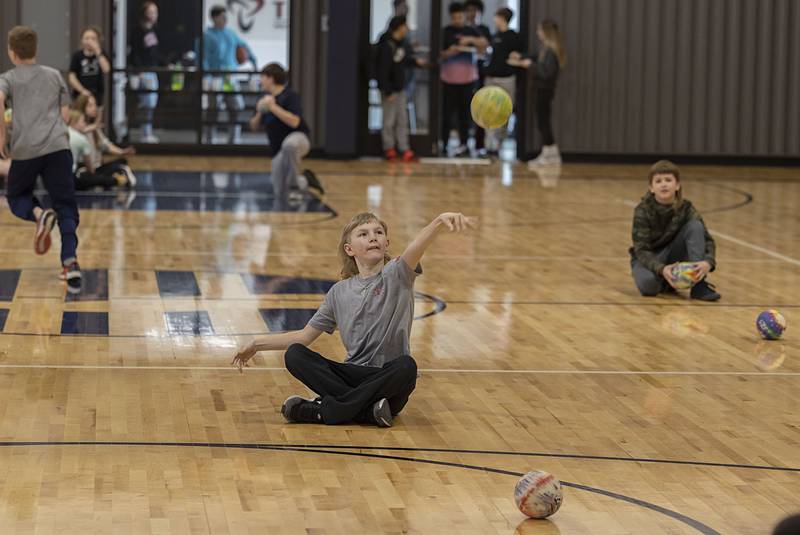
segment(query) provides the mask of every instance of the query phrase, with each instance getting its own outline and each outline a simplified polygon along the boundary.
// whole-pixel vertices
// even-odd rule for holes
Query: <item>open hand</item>
[[[244,348],[237,352],[232,361],[231,360],[231,365],[236,365],[239,369],[241,374],[243,367],[249,367],[248,361],[258,352],[252,343]]]
[[[436,218],[442,223],[452,232],[461,232],[470,229],[476,228],[477,224],[477,218],[470,218],[460,213],[442,213]]]

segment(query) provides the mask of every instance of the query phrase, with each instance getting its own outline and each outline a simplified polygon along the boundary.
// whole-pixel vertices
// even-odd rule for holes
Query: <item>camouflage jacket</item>
[[[629,250],[631,257],[639,261],[647,268],[659,275],[666,264],[659,260],[657,256],[660,251],[671,243],[685,224],[692,220],[699,220],[705,227],[705,254],[703,259],[709,262],[713,270],[715,266],[715,243],[708,231],[699,213],[688,200],[683,200],[677,210],[671,205],[663,205],[657,202],[652,193],[648,192],[635,208],[632,227],[632,235],[633,245]]]

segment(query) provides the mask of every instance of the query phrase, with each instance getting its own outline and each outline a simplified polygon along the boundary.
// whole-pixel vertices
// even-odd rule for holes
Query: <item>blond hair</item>
[[[544,19],[539,25],[544,37],[543,41],[546,47],[552,49],[556,55],[560,69],[564,68],[567,60],[563,45],[562,37],[557,23],[550,19]],[[544,54],[545,50],[541,50],[540,56]]]
[[[75,109],[71,109],[69,110],[68,119],[68,123],[66,123],[70,126],[73,126],[75,124],[79,121],[83,114],[79,111]]]
[[[680,184],[680,171],[677,165],[668,160],[661,160],[652,165],[648,174],[648,180],[649,184],[652,184],[653,177],[657,175],[672,175],[678,184]],[[676,191],[675,206],[679,206],[682,202],[682,188]]]
[[[386,223],[371,212],[364,212],[356,215],[344,226],[339,243],[338,252],[342,265],[339,277],[343,280],[359,274],[359,271],[354,257],[349,256],[344,249],[345,245],[350,243],[352,233],[357,227],[370,222],[378,222],[382,227],[388,237],[388,227]],[[384,254],[384,263],[391,260],[388,254]]]
[[[71,109],[79,112],[84,118],[87,124],[91,124],[97,122],[97,117],[91,118],[86,114],[86,110],[89,103],[90,99],[94,99],[97,106],[97,101],[93,95],[89,95],[81,94],[72,101]],[[90,133],[92,141],[96,144],[100,143],[100,138],[97,128]]]

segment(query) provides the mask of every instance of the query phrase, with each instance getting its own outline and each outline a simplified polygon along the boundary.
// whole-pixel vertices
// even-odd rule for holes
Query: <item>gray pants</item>
[[[278,153],[274,156],[272,163],[271,176],[276,202],[281,203],[287,200],[290,187],[295,186],[301,189],[307,189],[307,181],[298,175],[302,158],[310,151],[310,142],[305,133],[297,131],[290,134],[285,138]]]
[[[705,249],[705,231],[703,223],[698,220],[692,220],[685,224],[671,243],[657,253],[658,259],[666,264],[683,261],[696,262],[703,260]],[[631,264],[633,278],[640,293],[645,296],[655,296],[666,288],[667,283],[660,273],[656,274],[633,258]]]
[[[486,129],[485,146],[486,150],[498,151],[503,141],[507,135],[508,129],[507,124],[499,128],[491,129]],[[508,92],[513,103],[515,100],[516,77],[514,75],[507,77],[493,77],[487,76],[485,80],[484,87],[491,86],[496,86],[500,87]]]
[[[391,101],[386,95],[382,95],[382,110],[383,114],[382,131],[382,143],[384,151],[391,149],[396,147],[398,151],[403,152],[409,149],[409,133],[407,103],[407,98],[404,91],[400,91],[392,94],[393,98]]]

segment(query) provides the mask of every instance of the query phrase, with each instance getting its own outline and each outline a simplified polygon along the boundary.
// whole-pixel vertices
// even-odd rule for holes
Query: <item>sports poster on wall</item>
[[[209,14],[212,6],[221,6],[226,8],[228,17],[227,27],[241,36],[248,44],[255,54],[259,64],[251,67],[257,70],[271,62],[278,62],[288,68],[289,10],[289,0],[204,0],[204,30],[209,28],[212,24]]]

